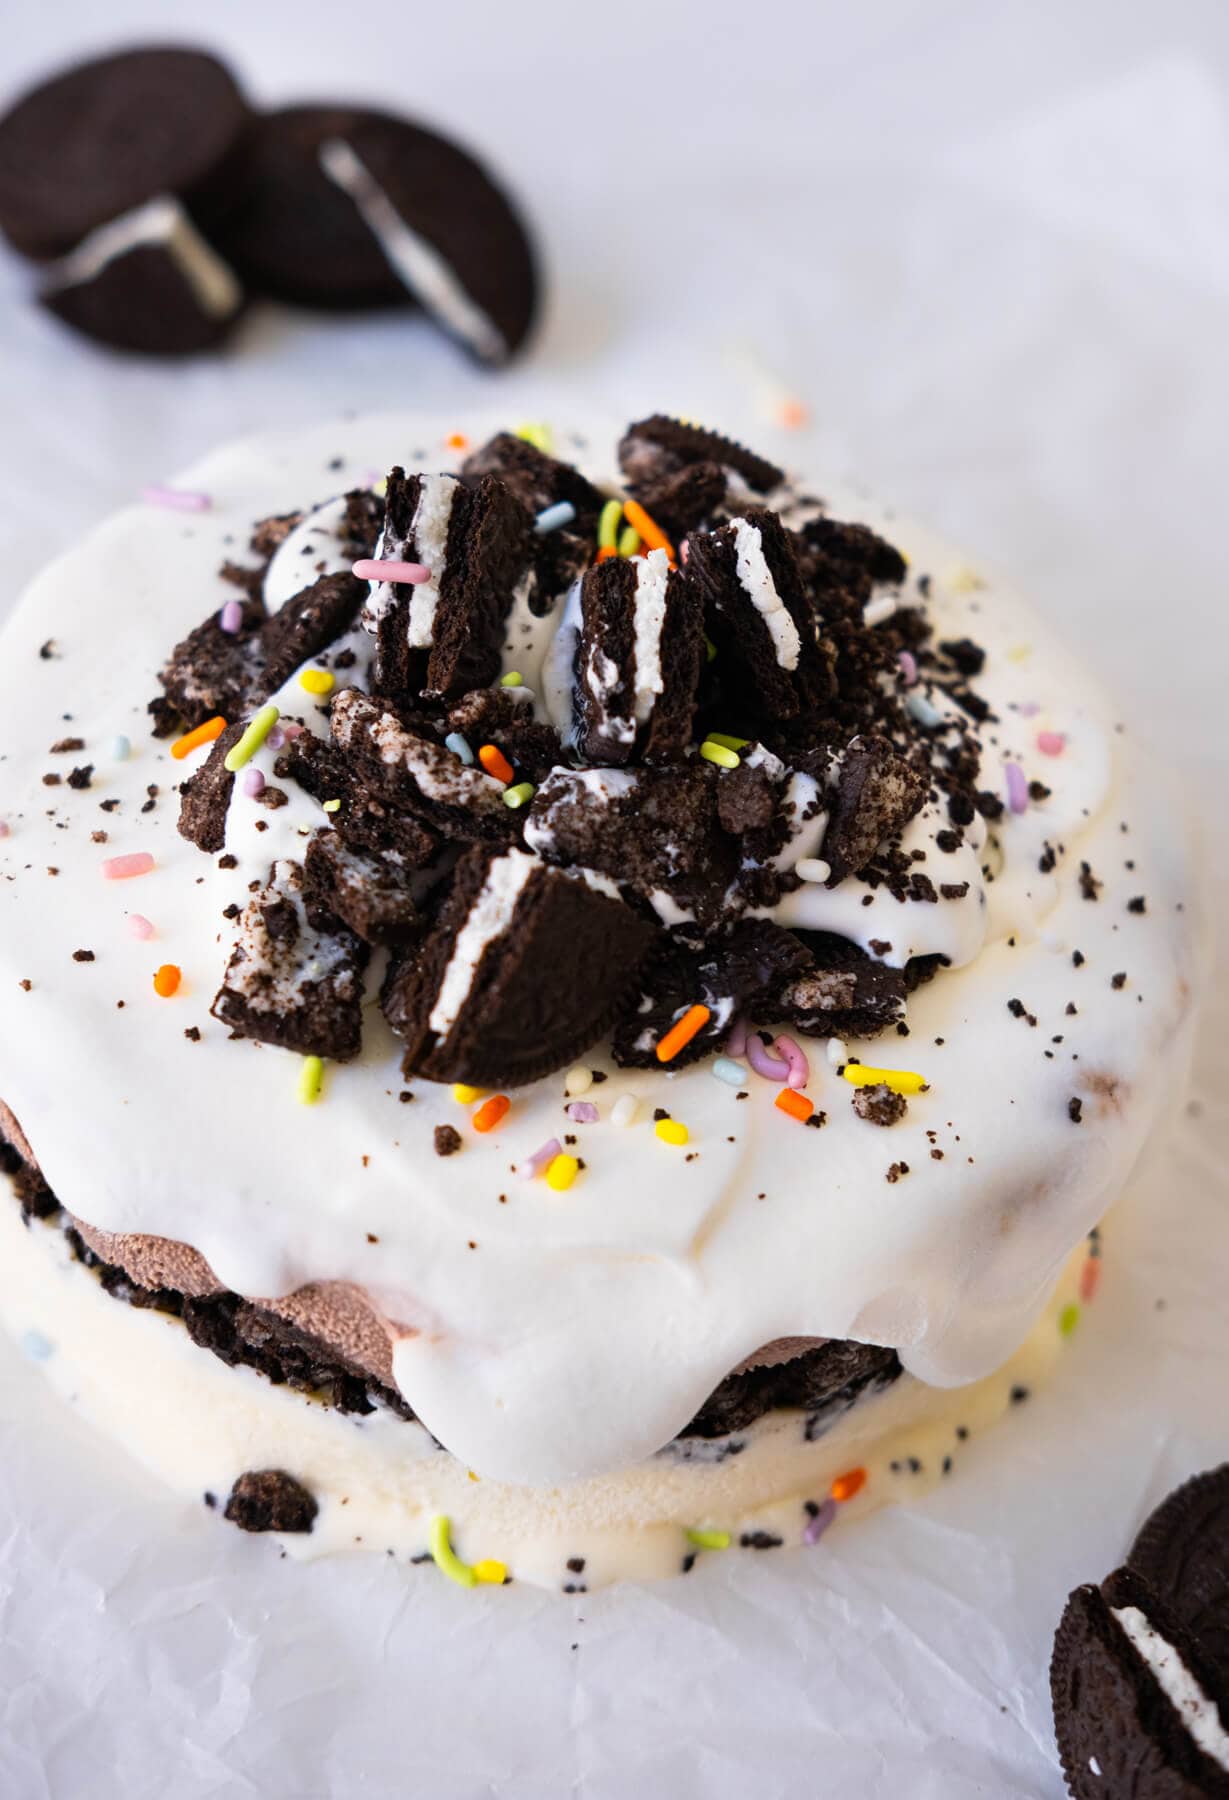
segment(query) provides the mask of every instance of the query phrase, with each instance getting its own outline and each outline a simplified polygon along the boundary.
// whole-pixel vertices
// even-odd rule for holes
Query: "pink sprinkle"
[[[747,1021],[741,1017],[735,1018],[723,1047],[724,1054],[733,1057],[742,1057],[746,1051],[747,1036],[749,1027]]]
[[[679,558],[681,563],[685,565],[687,562],[689,554],[689,538],[684,538],[679,545]]]
[[[228,600],[222,607],[219,617],[219,626],[222,631],[230,635],[236,635],[241,631],[243,620],[243,612],[241,603],[236,600]]]
[[[0,819],[0,839],[7,838],[11,833],[11,828],[5,820]]]
[[[212,509],[212,498],[203,492],[183,490],[160,484],[149,484],[142,489],[142,497],[146,503],[167,509],[194,512],[202,512]]]
[[[142,875],[152,871],[156,861],[150,852],[139,852],[122,855],[105,860],[102,865],[102,873],[105,879],[112,880],[126,879]]]
[[[911,686],[915,684],[918,678],[918,669],[915,657],[911,652],[906,650],[900,652],[898,656],[898,662],[904,677],[905,686]]]
[[[558,1139],[551,1138],[525,1161],[517,1165],[517,1172],[523,1179],[531,1179],[542,1173],[562,1150]]]
[[[747,1036],[745,1053],[750,1064],[757,1074],[768,1080],[779,1083],[784,1082],[790,1072],[790,1065],[786,1060],[775,1057],[768,1050],[757,1032],[751,1031]]]
[[[282,729],[284,740],[289,741],[301,735],[304,729],[302,725],[294,723],[287,723]]]
[[[795,1090],[804,1088],[809,1078],[810,1072],[808,1060],[802,1049],[792,1037],[781,1035],[776,1038],[773,1048],[785,1061],[788,1067],[787,1085]]]
[[[356,579],[407,584],[420,584],[430,580],[431,570],[426,565],[392,559],[361,559],[352,565],[352,572]]]
[[[1056,757],[1062,754],[1066,743],[1065,734],[1053,731],[1042,731],[1037,734],[1037,746],[1042,753],[1049,756]]]
[[[578,1123],[593,1123],[598,1121],[600,1117],[598,1108],[594,1103],[586,1101],[579,1101],[569,1104],[566,1108],[567,1115],[574,1121]]]
[[[245,775],[243,783],[243,793],[247,796],[255,798],[262,794],[266,786],[265,778],[261,770],[257,768],[249,768]]]
[[[1028,784],[1023,770],[1018,763],[1010,761],[1005,764],[1006,787],[1008,802],[1011,811],[1016,814],[1021,814],[1026,811],[1029,799]]]
[[[804,1544],[810,1546],[815,1544],[835,1519],[837,1512],[837,1504],[829,1497],[820,1504],[817,1511],[809,1520],[803,1532],[802,1540]]]
[[[155,927],[144,915],[134,914],[129,917],[128,926],[130,934],[139,940],[146,941],[153,937],[155,933]]]

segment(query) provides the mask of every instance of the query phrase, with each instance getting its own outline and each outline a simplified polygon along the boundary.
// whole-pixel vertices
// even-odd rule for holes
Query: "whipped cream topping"
[[[435,426],[411,415],[339,422],[220,450],[179,479],[214,499],[192,519],[148,508],[128,508],[59,560],[34,585],[7,631],[0,679],[8,758],[0,763],[0,1085],[63,1201],[97,1227],[193,1243],[227,1286],[247,1295],[282,1295],[319,1279],[364,1287],[395,1325],[394,1374],[414,1409],[435,1436],[480,1475],[545,1482],[626,1466],[656,1451],[738,1362],[784,1336],[851,1336],[893,1345],[921,1380],[947,1386],[980,1378],[1025,1336],[1067,1253],[1098,1218],[1164,1107],[1197,977],[1191,879],[1172,792],[1086,678],[1013,594],[946,578],[960,565],[943,543],[828,489],[833,516],[877,525],[910,555],[909,594],[928,575],[936,636],[971,636],[988,652],[976,684],[996,718],[982,727],[983,783],[1007,798],[1007,762],[1051,791],[1021,814],[1007,807],[982,849],[944,856],[922,812],[912,842],[968,893],[960,901],[905,902],[807,883],[796,901],[880,915],[875,931],[823,912],[824,928],[890,945],[883,960],[941,949],[960,964],[910,997],[909,1036],[848,1045],[863,1061],[920,1070],[929,1087],[889,1133],[857,1118],[849,1089],[812,1044],[809,1090],[828,1123],[805,1131],[774,1108],[776,1087],[748,1073],[745,1102],[703,1063],[676,1072],[618,1071],[601,1044],[588,1058],[609,1077],[595,1092],[600,1118],[576,1129],[585,1171],[565,1196],[507,1173],[558,1132],[564,1083],[554,1076],[514,1093],[498,1129],[480,1139],[447,1088],[413,1082],[414,1105],[398,1105],[400,1050],[376,1004],[382,959],[372,959],[361,1057],[329,1071],[321,1104],[296,1105],[297,1058],[269,1046],[234,1041],[208,1015],[234,933],[224,914],[326,820],[316,800],[287,783],[288,803],[273,813],[235,787],[226,858],[209,861],[176,833],[177,798],[168,791],[205,753],[176,762],[143,732],[145,702],[174,635],[182,635],[230,594],[218,578],[228,539],[242,542],[258,517],[296,509],[421,444],[447,469],[454,419]],[[82,793],[43,785],[51,743],[67,729],[84,738],[93,786]],[[555,619],[516,663],[541,705]],[[148,850],[156,868],[137,882],[104,882],[105,857]],[[313,731],[327,717],[292,678],[278,703]],[[462,1132],[463,1153],[443,1160],[430,1154],[432,1127],[447,1122]],[[684,1153],[657,1138],[656,1105],[688,1125]],[[184,971],[172,1001],[154,996],[154,968],[170,960]],[[822,853],[821,814],[798,829],[797,855]],[[633,1095],[638,1123],[616,1130],[610,1116]],[[153,943],[127,930],[134,911],[153,921]],[[616,791],[619,772],[586,775],[596,791]],[[108,751],[118,732],[132,740],[131,760]],[[384,754],[408,755],[390,722]],[[273,783],[272,747],[252,760]]]
[[[1149,1667],[1162,1691],[1178,1713],[1191,1737],[1202,1752],[1229,1772],[1229,1733],[1221,1719],[1218,1708],[1183,1662],[1176,1649],[1155,1628],[1144,1612],[1136,1607],[1111,1609],[1115,1619],[1138,1654]]]

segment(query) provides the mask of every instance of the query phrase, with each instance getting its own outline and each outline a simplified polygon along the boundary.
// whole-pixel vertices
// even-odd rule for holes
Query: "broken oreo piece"
[[[311,1531],[318,1511],[318,1503],[306,1488],[292,1476],[281,1470],[246,1471],[235,1481],[224,1511],[225,1519],[248,1532],[307,1533]]]
[[[318,830],[309,841],[304,862],[304,899],[309,923],[328,929],[338,919],[370,946],[404,947],[421,936],[427,925],[414,900],[409,880],[412,870],[396,852],[357,851],[346,846],[335,830]]]
[[[723,435],[658,413],[630,425],[618,447],[619,464],[633,489],[656,486],[665,478],[697,464],[707,464],[734,471],[751,490],[767,494],[785,479],[783,469]]]
[[[452,887],[432,934],[408,958],[392,963],[381,998],[392,1029],[407,1040],[403,1070],[437,1081],[504,1087],[523,1085],[569,1064],[607,1030],[652,941],[653,928],[584,872],[564,872],[514,847],[494,856],[483,850],[470,851],[458,865]]]
[[[263,680],[267,692],[275,692],[307,661],[322,654],[353,625],[367,593],[367,586],[348,573],[324,574],[286,602],[261,628],[265,660]]]
[[[556,764],[563,762],[563,750],[558,734],[553,727],[537,720],[525,688],[479,688],[464,695],[450,707],[447,717],[450,732],[459,732],[475,748],[492,741],[516,767],[519,777],[538,785]]]
[[[254,896],[241,915],[236,942],[210,1013],[239,1035],[309,1055],[349,1061],[361,1050],[362,967],[367,952],[359,939],[336,919],[325,926],[310,923],[305,904],[303,871],[298,864],[285,859],[274,864],[267,884]]]
[[[212,854],[224,850],[226,820],[233,792],[235,775],[225,767],[225,758],[243,734],[246,725],[241,721],[229,726],[214,742],[204,763],[180,785],[179,834],[203,851]]]
[[[822,856],[830,865],[829,888],[865,867],[881,843],[901,831],[923,806],[927,791],[927,780],[900,757],[885,738],[870,736],[855,738],[841,758],[832,795],[829,821],[822,843]]]
[[[575,517],[565,526],[533,535],[531,547],[533,582],[528,598],[529,610],[536,616],[545,616],[590,562],[603,495],[575,466],[550,456],[514,434],[501,432],[468,456],[462,467],[462,478],[473,486],[486,474],[497,476],[532,516],[563,500],[573,506]]]
[[[624,1067],[658,1068],[656,1045],[692,1004],[708,1007],[710,1018],[668,1064],[673,1070],[717,1052],[737,1015],[746,1010],[770,1016],[781,989],[808,967],[811,956],[794,935],[768,920],[744,920],[718,939],[707,939],[693,927],[681,926],[661,937],[640,977],[637,1002],[623,1014],[612,1036],[614,1062]]]
[[[812,966],[788,984],[781,995],[780,1016],[806,1035],[874,1037],[903,1017],[906,986],[904,973],[870,957],[855,944],[829,933],[800,930],[795,934],[811,955]]]
[[[587,571],[581,585],[581,627],[575,662],[577,747],[587,762],[618,766],[636,757],[651,762],[680,756],[690,742],[696,695],[703,659],[703,607],[698,595],[669,564],[665,550],[655,549],[646,557],[608,559]]]
[[[391,809],[407,811],[445,835],[470,843],[481,840],[508,841],[516,832],[515,814],[503,802],[503,784],[476,765],[466,765],[449,749],[414,728],[392,707],[354,688],[346,688],[335,698],[329,718],[335,746],[345,755],[350,780]]]
[[[249,593],[241,603],[241,617],[238,632],[224,632],[219,621],[220,607],[174,648],[159,676],[166,698],[189,730],[218,714],[233,723],[263,698],[265,690],[265,656],[262,629],[265,619],[263,604]]]

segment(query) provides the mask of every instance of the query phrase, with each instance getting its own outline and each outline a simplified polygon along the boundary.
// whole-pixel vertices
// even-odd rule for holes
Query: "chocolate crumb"
[[[450,1156],[462,1148],[462,1139],[456,1129],[447,1123],[435,1126],[433,1137],[435,1153],[442,1157]]]
[[[1072,1095],[1068,1103],[1068,1115],[1071,1121],[1078,1124],[1082,1122],[1082,1116],[1083,1104],[1081,1098]]]
[[[1079,880],[1082,897],[1088,901],[1096,901],[1103,884],[1093,873],[1090,864],[1086,861],[1082,861],[1079,870]]]
[[[891,1183],[896,1183],[905,1175],[909,1174],[909,1165],[904,1162],[894,1162],[886,1172],[886,1180]]]
[[[244,1530],[254,1532],[274,1531],[292,1533],[311,1532],[318,1509],[317,1500],[297,1481],[283,1470],[247,1471],[236,1479],[225,1509],[224,1517]]]
[[[62,778],[58,773],[52,772],[43,774],[42,781],[43,786],[52,787],[61,785]]]
[[[881,1127],[889,1127],[899,1122],[907,1113],[907,1101],[904,1095],[896,1092],[884,1082],[855,1089],[852,1099],[853,1108],[860,1118]]]
[[[84,949],[78,949],[72,953],[72,958],[75,962],[82,963],[89,963],[95,961],[95,954],[92,950]]]
[[[1086,960],[1085,956],[1080,950],[1076,949],[1072,954],[1072,963],[1077,968],[1083,966]]]
[[[85,748],[85,740],[79,737],[65,737],[54,742],[50,748],[50,754],[69,754],[77,752]]]
[[[1111,979],[1111,987],[1116,991],[1120,990],[1125,986],[1127,979],[1127,975],[1125,971],[1119,971],[1114,974]]]
[[[184,1037],[191,1042],[201,1042],[201,1033],[199,1027],[193,1026],[184,1029]]]
[[[1127,904],[1127,910],[1134,914],[1144,914],[1146,911],[1146,898],[1142,894],[1131,898]]]

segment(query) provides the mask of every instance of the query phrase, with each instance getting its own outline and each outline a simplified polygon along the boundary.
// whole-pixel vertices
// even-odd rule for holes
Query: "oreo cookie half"
[[[651,761],[680,756],[689,744],[703,654],[703,606],[698,594],[669,565],[665,551],[658,548],[645,557],[612,558],[589,569],[581,584],[581,627],[575,662],[577,748],[588,762],[618,766],[634,758]]]
[[[1165,1596],[1183,1623],[1198,1635],[1229,1681],[1229,1467],[1229,1463],[1195,1476],[1171,1494],[1144,1524],[1129,1553],[1126,1563]]]
[[[407,1040],[404,1071],[432,1079],[502,1087],[522,1085],[567,1065],[608,1029],[651,943],[654,929],[614,895],[613,884],[598,881],[586,871],[561,871],[514,847],[494,856],[483,850],[470,851],[460,863],[437,925],[416,953],[391,965],[381,1000],[390,1025]]]

